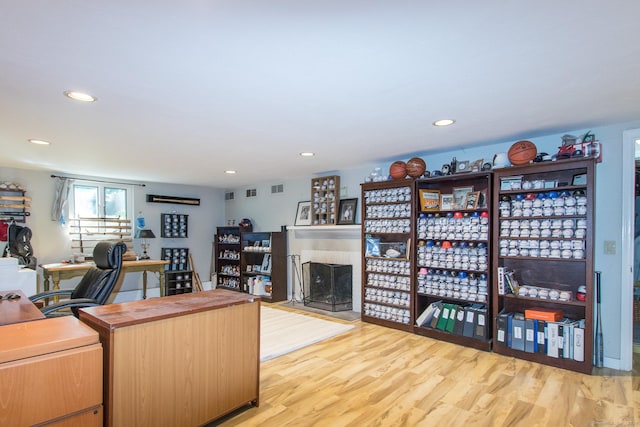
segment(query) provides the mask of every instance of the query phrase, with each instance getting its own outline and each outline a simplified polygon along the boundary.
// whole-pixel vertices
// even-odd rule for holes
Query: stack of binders
[[[516,350],[532,353],[540,353],[555,358],[573,359],[580,362],[584,361],[584,341],[585,319],[575,320],[563,318],[562,310],[553,310],[541,308],[526,309],[524,313],[517,313],[501,312],[496,319],[496,345],[503,345]]]
[[[441,301],[437,301],[428,305],[418,317],[416,321],[416,326],[429,328],[456,335],[485,340],[487,337],[487,307],[481,304],[476,304],[460,305]]]

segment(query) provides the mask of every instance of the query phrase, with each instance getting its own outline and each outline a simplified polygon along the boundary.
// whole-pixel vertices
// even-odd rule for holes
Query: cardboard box
[[[534,319],[546,321],[551,322],[557,322],[563,318],[563,311],[560,309],[550,309],[538,307],[534,307],[525,310],[525,318],[530,319]]]

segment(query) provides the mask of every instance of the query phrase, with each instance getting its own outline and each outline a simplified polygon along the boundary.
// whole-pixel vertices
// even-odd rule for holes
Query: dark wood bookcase
[[[287,258],[286,231],[278,232],[241,232],[240,270],[242,291],[259,296],[266,302],[278,302],[287,300]]]
[[[492,320],[491,309],[491,255],[492,239],[490,215],[492,196],[492,174],[487,172],[457,174],[416,180],[415,221],[415,231],[416,249],[414,253],[414,295],[415,319],[419,319],[422,312],[432,304],[439,303],[440,322],[414,326],[414,332],[421,335],[487,351],[491,349]],[[443,322],[442,313],[453,315],[448,322]]]
[[[242,242],[240,227],[235,226],[225,226],[223,227],[217,227],[217,231],[214,240],[214,251],[216,278],[216,287],[238,291],[242,290],[240,273],[241,271],[240,263]]]
[[[494,242],[492,252],[494,271],[493,280],[494,352],[588,374],[592,372],[593,361],[594,285],[593,251],[595,188],[595,161],[591,159],[569,159],[494,170],[494,186],[496,193],[493,204]],[[548,354],[549,348],[542,346],[542,342],[534,348],[516,349],[515,337],[504,331],[509,313],[521,313],[536,308],[562,311],[562,319],[568,319],[561,327],[565,335],[564,345],[572,346],[568,355],[560,348],[558,358]],[[519,286],[514,293],[506,283],[500,284],[499,268],[512,272]],[[579,328],[583,334],[583,342],[574,337],[575,328]],[[576,339],[583,349],[574,347]],[[550,338],[547,322],[547,340]]]
[[[361,319],[367,322],[407,331],[413,331],[414,311],[412,292],[414,267],[412,253],[413,243],[412,239],[415,209],[414,196],[414,180],[410,179],[367,183],[361,184],[362,216],[362,298]]]

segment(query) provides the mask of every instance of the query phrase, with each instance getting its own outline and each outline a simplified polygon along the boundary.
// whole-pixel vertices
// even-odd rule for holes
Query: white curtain
[[[51,221],[61,221],[63,209],[67,202],[70,189],[70,179],[62,177],[55,177],[55,196],[52,207],[51,212]]]

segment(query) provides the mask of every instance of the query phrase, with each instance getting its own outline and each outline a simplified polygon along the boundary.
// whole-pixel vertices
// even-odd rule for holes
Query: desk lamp
[[[138,229],[135,234],[135,238],[142,239],[141,246],[143,249],[143,255],[138,259],[145,260],[150,259],[147,253],[147,250],[150,245],[147,239],[155,238],[153,231],[149,229]]]

